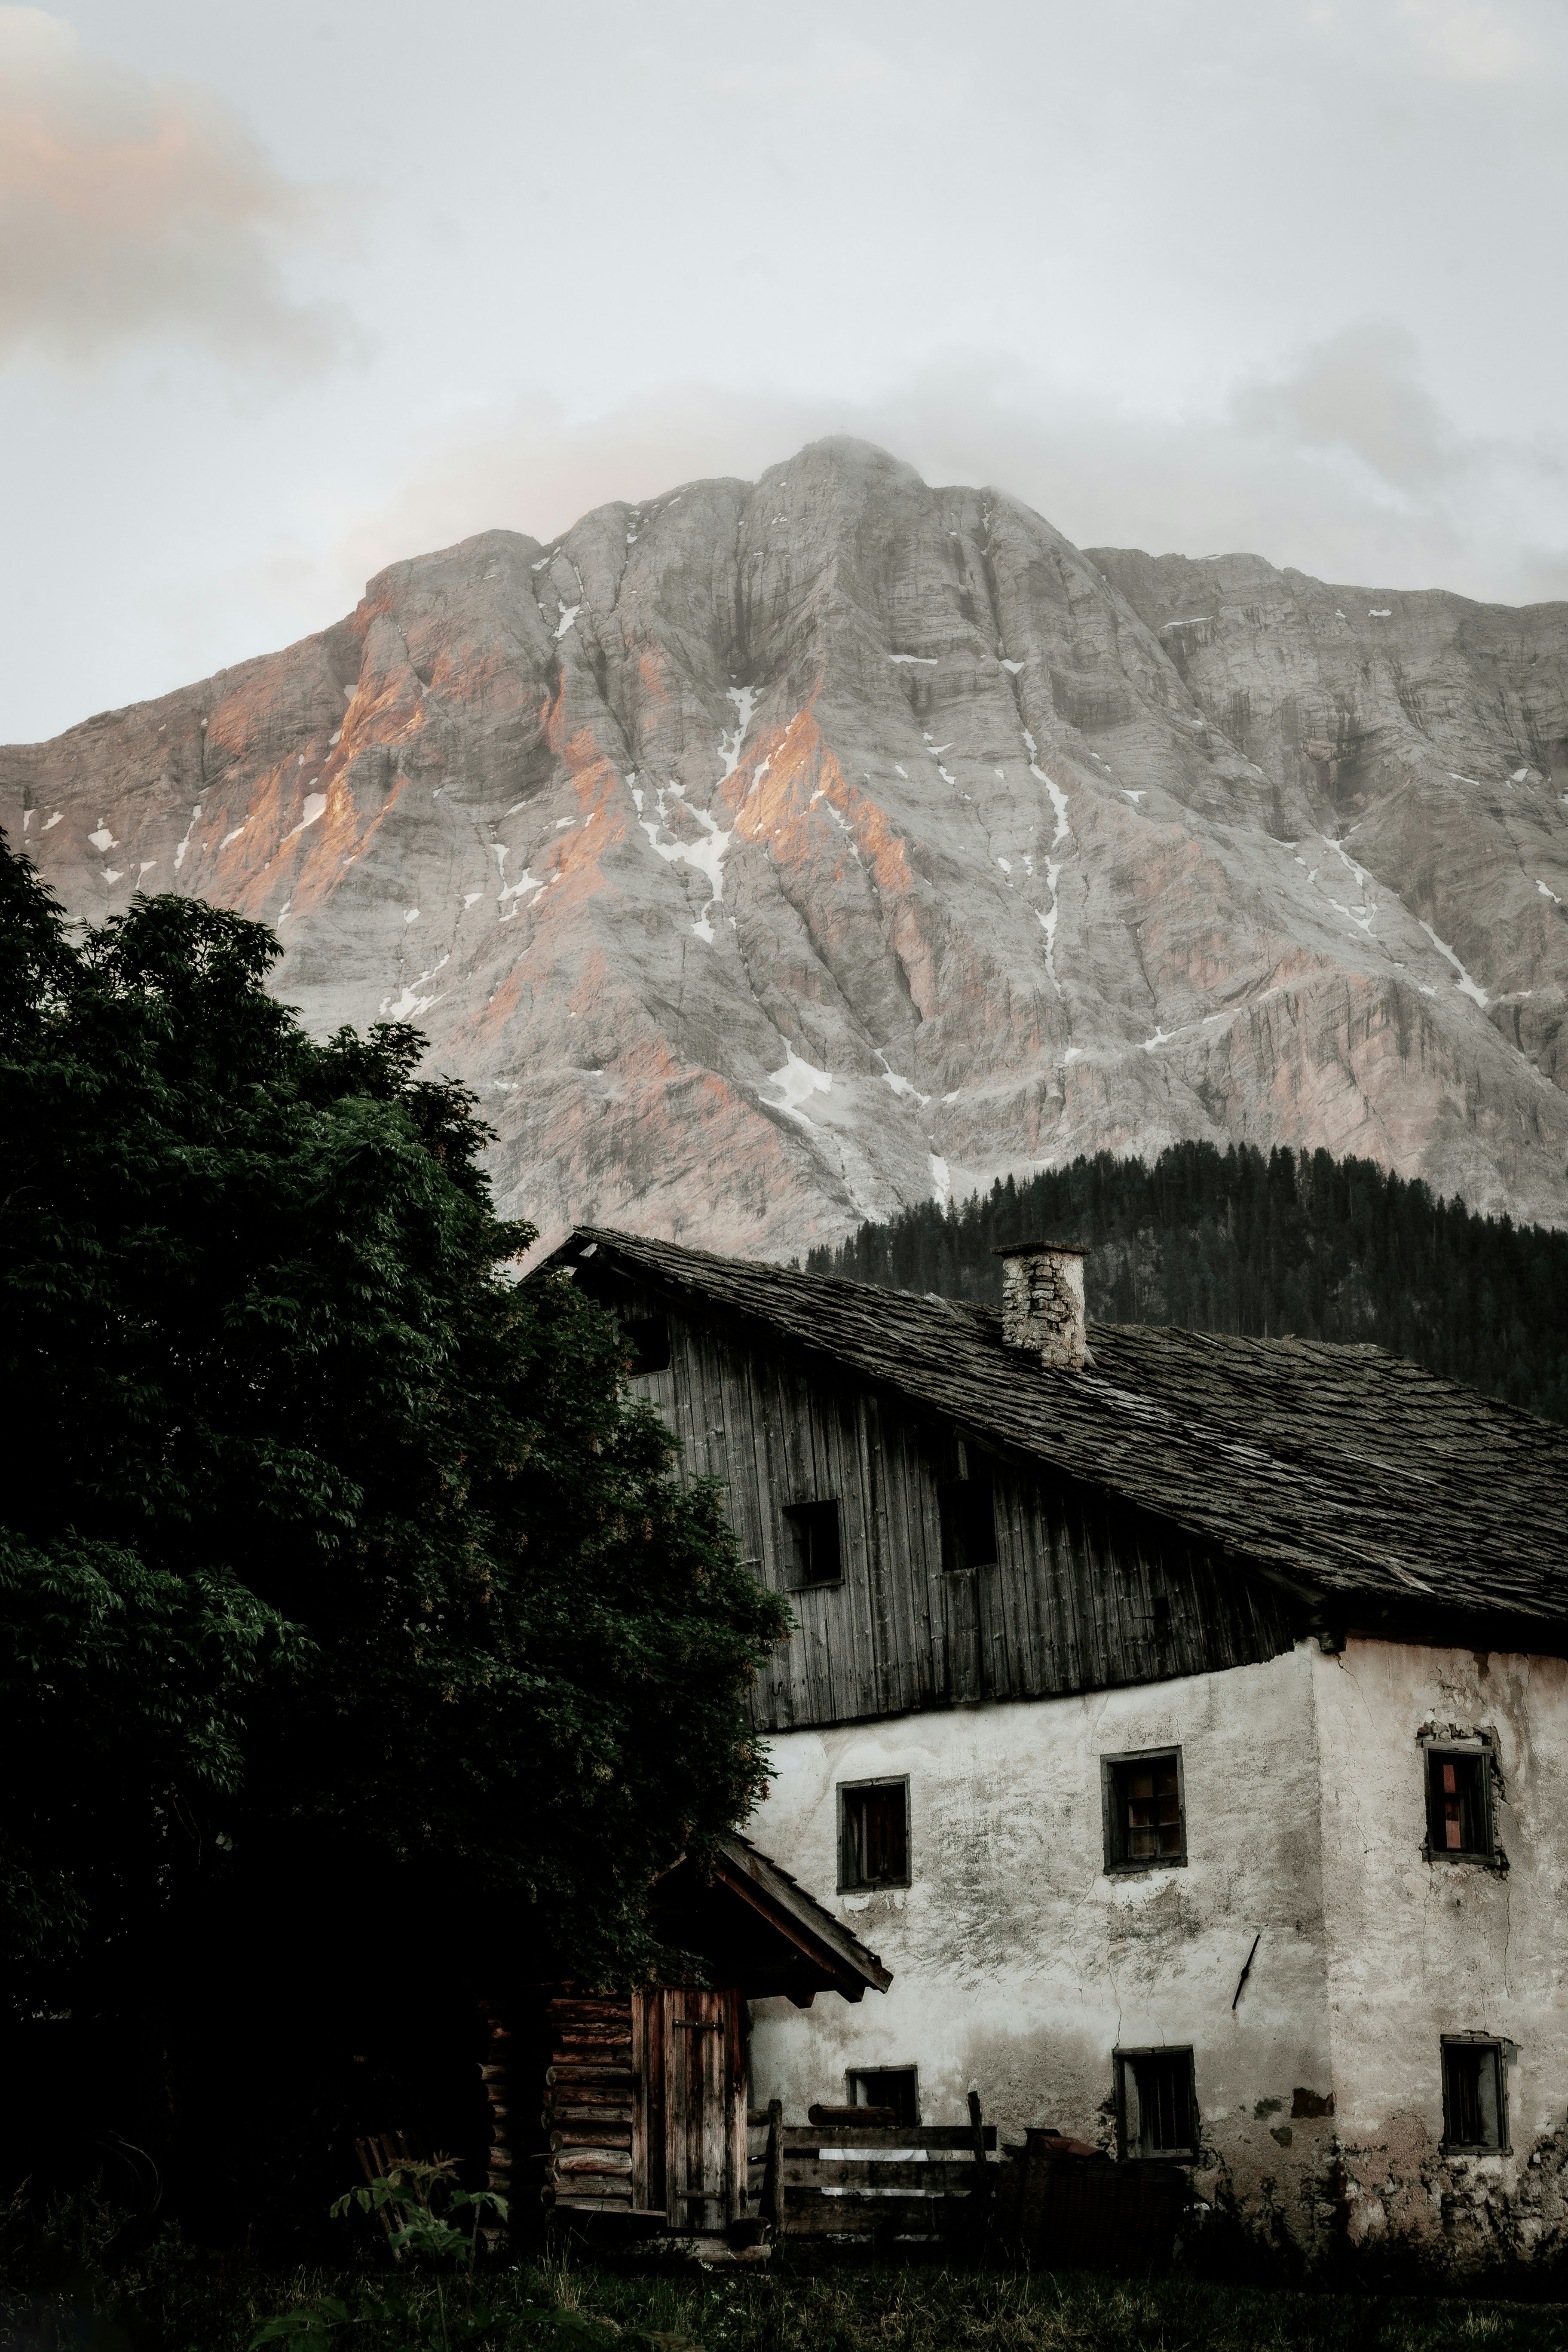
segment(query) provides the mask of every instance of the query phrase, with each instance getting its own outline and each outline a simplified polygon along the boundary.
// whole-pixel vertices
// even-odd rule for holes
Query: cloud
[[[1465,443],[1413,373],[1413,353],[1398,334],[1372,322],[1345,330],[1206,414],[1158,417],[1067,391],[995,356],[957,355],[863,403],[740,392],[700,383],[669,386],[584,418],[542,396],[472,415],[407,446],[396,466],[405,486],[350,521],[332,545],[295,533],[222,572],[195,566],[149,600],[164,677],[193,677],[322,627],[353,606],[366,580],[388,564],[498,527],[527,531],[546,543],[599,504],[643,501],[698,478],[754,478],[813,439],[841,433],[873,441],[915,466],[929,482],[996,487],[1044,514],[1080,547],[1118,546],[1195,555],[1244,550],[1329,581],[1382,589],[1440,587],[1504,604],[1568,597],[1568,470],[1521,445]],[[77,716],[80,691],[74,673],[60,720]]]
[[[728,474],[752,480],[812,438],[844,432],[879,443],[916,466],[929,481],[991,485],[1021,497],[1081,545],[1137,545],[1157,552],[1248,550],[1329,579],[1398,587],[1445,586],[1481,598],[1514,603],[1568,593],[1568,475],[1543,452],[1520,445],[1466,443],[1419,382],[1413,342],[1399,329],[1374,320],[1348,327],[1208,415],[1155,417],[1062,389],[1001,358],[957,355],[863,403],[742,393],[699,383],[667,388],[595,416],[573,418],[546,399],[526,400],[450,426],[407,453],[405,488],[352,525],[318,573],[322,617],[384,564],[499,526],[552,538],[599,503],[644,500],[691,478]]]
[[[818,36],[810,42],[797,63],[788,66],[773,62],[755,68],[705,68],[696,74],[697,87],[704,96],[726,100],[770,100],[804,97],[818,101],[845,95],[884,81],[889,72],[886,56],[865,42]]]
[[[1401,14],[1412,29],[1422,61],[1439,77],[1463,84],[1515,80],[1535,60],[1536,51],[1510,11],[1474,0],[1402,0]]]
[[[1235,399],[1234,414],[1244,430],[1282,436],[1301,448],[1342,448],[1360,459],[1383,479],[1405,494],[1426,491],[1449,478],[1466,461],[1466,452],[1418,377],[1416,339],[1394,320],[1373,319],[1351,323],[1330,339],[1311,346],[1287,374],[1244,389]]]
[[[310,223],[310,200],[278,175],[240,116],[215,93],[195,84],[153,79],[82,47],[69,26],[37,8],[0,6],[0,362],[27,352],[84,363],[144,336],[194,341],[234,360],[278,359],[313,366],[330,354],[337,340],[330,314],[289,299],[280,263]]]

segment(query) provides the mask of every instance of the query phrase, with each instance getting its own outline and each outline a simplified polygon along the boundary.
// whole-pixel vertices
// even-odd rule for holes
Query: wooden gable
[[[635,1381],[682,1442],[681,1475],[719,1478],[743,1555],[764,1582],[789,1592],[798,1629],[761,1676],[752,1705],[759,1727],[782,1730],[986,1699],[1021,1699],[1165,1678],[1264,1660],[1290,1647],[1301,1612],[1279,1585],[1226,1561],[1188,1532],[1076,1479],[1052,1475],[961,1423],[917,1408],[888,1389],[793,1349],[764,1328],[697,1307],[606,1269],[585,1285],[636,1328],[657,1325],[668,1362]],[[942,1488],[969,1475],[991,1481],[997,1558],[983,1566],[956,1565],[943,1528]],[[838,1580],[802,1587],[794,1509],[837,1503]]]

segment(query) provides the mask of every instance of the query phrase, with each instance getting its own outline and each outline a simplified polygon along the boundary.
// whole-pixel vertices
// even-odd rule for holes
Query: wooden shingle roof
[[[1568,1430],[1447,1381],[1377,1347],[1197,1334],[1173,1328],[1091,1325],[1092,1369],[1058,1371],[1002,1343],[1000,1315],[968,1304],[902,1294],[597,1228],[580,1227],[554,1255],[560,1265],[591,1253],[693,1313],[739,1318],[820,1362],[877,1384],[1021,1456],[1101,1488],[1276,1572],[1309,1596],[1368,1595],[1441,1611],[1540,1621],[1560,1630],[1568,1621]]]

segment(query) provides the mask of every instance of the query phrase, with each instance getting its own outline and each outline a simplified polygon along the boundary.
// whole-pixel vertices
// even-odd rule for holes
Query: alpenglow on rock
[[[0,819],[77,914],[100,919],[139,888],[197,893],[275,924],[286,950],[275,985],[317,1028],[405,1017],[429,1033],[433,1066],[468,1079],[499,1135],[492,1160],[501,1204],[546,1230],[595,1220],[723,1249],[784,1256],[871,1217],[1101,1148],[1148,1154],[1184,1137],[1361,1152],[1485,1209],[1567,1223],[1568,604],[1507,611],[1449,595],[1330,587],[1246,555],[1203,561],[1079,549],[1003,492],[927,488],[910,467],[860,443],[827,441],[749,484],[725,478],[594,512],[550,545],[500,530],[382,572],[352,617],[284,651],[0,757]]]

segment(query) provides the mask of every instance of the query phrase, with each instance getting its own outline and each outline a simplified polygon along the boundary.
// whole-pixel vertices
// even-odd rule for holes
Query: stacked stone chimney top
[[[1004,1260],[1003,1336],[1005,1346],[1033,1353],[1047,1368],[1077,1370],[1092,1362],[1087,1345],[1084,1264],[1089,1251],[1076,1245],[1040,1241],[1020,1241],[993,1251]]]

